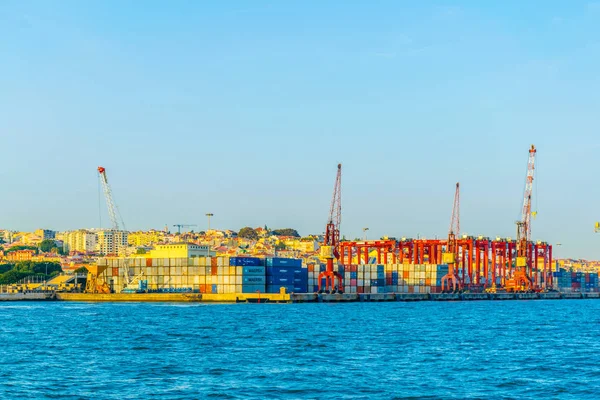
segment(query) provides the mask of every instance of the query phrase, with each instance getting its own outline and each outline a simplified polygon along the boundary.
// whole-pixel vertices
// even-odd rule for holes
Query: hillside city
[[[313,235],[302,237],[293,229],[284,229],[272,230],[265,226],[256,228],[245,227],[238,231],[228,230],[212,230],[197,232],[170,232],[167,227],[162,230],[137,231],[131,232],[120,230],[84,229],[62,232],[45,229],[40,229],[30,232],[0,230],[0,264],[28,261],[61,263],[63,271],[75,270],[104,256],[124,257],[149,253],[158,246],[162,246],[183,243],[200,245],[207,249],[207,255],[232,256],[242,255],[290,257],[308,259],[318,256],[322,235]]]
[[[230,230],[211,230],[196,232],[172,232],[166,227],[162,230],[133,231],[98,229],[82,229],[61,232],[48,229],[38,229],[32,232],[14,231],[4,229],[0,230],[0,265],[27,261],[59,263],[65,272],[72,271],[105,256],[122,257],[146,254],[161,246],[185,243],[198,245],[206,249],[206,255],[231,256],[248,255],[262,257],[272,256],[298,258],[308,261],[318,261],[320,245],[323,241],[323,235],[310,235],[301,237],[296,230],[290,228],[273,230],[266,227],[244,227],[238,231]],[[600,272],[600,261],[567,259],[558,259],[556,267],[575,272]]]

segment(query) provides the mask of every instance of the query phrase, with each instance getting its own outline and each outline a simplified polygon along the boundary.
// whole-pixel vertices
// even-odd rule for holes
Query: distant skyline
[[[461,226],[463,234],[514,237],[521,208],[529,145],[536,144],[538,156],[533,198],[533,239],[563,244],[554,250],[557,257],[600,259],[600,236],[593,233],[594,222],[600,219],[600,188],[598,175],[600,78],[600,1],[499,2],[463,1],[245,1],[102,2],[4,0],[0,4],[0,105],[0,144],[2,151],[0,229],[32,231],[37,228],[64,230],[99,226],[99,200],[104,228],[109,225],[103,197],[99,199],[97,166],[105,166],[114,196],[128,230],[158,229],[182,223],[207,227],[206,213],[212,212],[211,229],[238,229],[244,226],[294,227],[303,235],[324,231],[338,162],[342,162],[342,234],[349,238],[361,237],[366,226],[368,236],[447,237],[455,184],[461,182]]]

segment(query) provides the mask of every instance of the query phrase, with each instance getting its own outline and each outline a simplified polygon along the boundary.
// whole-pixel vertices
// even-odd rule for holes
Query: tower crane
[[[181,234],[181,228],[195,227],[198,225],[194,224],[174,224],[173,226],[178,228],[178,234]]]
[[[458,247],[457,238],[460,233],[460,198],[459,183],[456,183],[456,187],[453,208],[451,218],[446,251],[442,256],[443,262],[449,265],[448,273],[442,277],[441,282],[442,291],[450,291],[455,292],[461,289],[462,285],[457,275],[458,253]]]
[[[318,282],[319,293],[327,292],[328,293],[343,292],[343,278],[338,272],[334,271],[334,259],[339,259],[340,255],[339,250],[340,229],[341,219],[341,163],[337,167],[337,172],[332,199],[330,207],[329,218],[327,223],[324,242],[321,248],[321,257],[326,260],[326,271],[319,273]],[[325,289],[322,288],[322,279],[325,278]],[[338,285],[335,287],[335,279],[337,279]]]
[[[111,222],[111,226],[112,230],[117,231],[121,229],[121,227],[125,230],[125,226],[112,197],[112,193],[111,188],[108,182],[105,167],[100,166],[97,168],[102,185],[107,205],[108,212]]]
[[[100,166],[97,168],[102,185],[106,201],[108,213],[111,221],[111,230],[118,231],[122,229],[125,230],[125,225],[112,196],[112,191],[107,179],[106,168]],[[126,257],[124,260],[124,281],[123,290],[128,291],[137,281],[142,276],[134,277],[131,276],[129,268],[129,261]],[[115,248],[116,250],[117,243],[115,243]]]
[[[506,289],[510,291],[528,291],[532,290],[532,281],[528,273],[528,269],[532,268],[533,266],[529,250],[529,245],[531,238],[531,204],[533,185],[535,166],[536,148],[532,144],[529,153],[528,164],[523,202],[521,215],[521,219],[516,222],[517,227],[516,250],[516,268],[512,279],[507,280]]]

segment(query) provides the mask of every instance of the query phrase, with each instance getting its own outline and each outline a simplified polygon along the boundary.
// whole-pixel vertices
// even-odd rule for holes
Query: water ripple
[[[599,352],[600,301],[521,301],[520,302],[299,304],[281,305],[217,304],[213,305],[69,303],[0,303],[0,398],[121,399],[153,398],[168,399],[212,398],[225,399],[290,399],[309,398],[330,399],[527,399],[547,398],[566,399],[596,399],[600,390],[600,368],[596,365]]]

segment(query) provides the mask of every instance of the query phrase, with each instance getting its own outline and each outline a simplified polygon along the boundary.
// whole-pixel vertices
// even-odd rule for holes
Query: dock
[[[424,301],[447,302],[470,301],[533,300],[590,299],[600,299],[600,293],[595,292],[587,293],[562,293],[556,292],[534,293],[438,293],[434,294],[418,293],[336,294],[300,293],[279,293],[275,294],[259,293],[239,293],[217,294],[187,293],[117,293],[103,294],[81,293],[55,293],[31,292],[29,293],[0,293],[0,301],[64,301],[87,302],[167,302],[190,303],[340,303],[363,302],[390,302],[394,301],[407,302]]]

